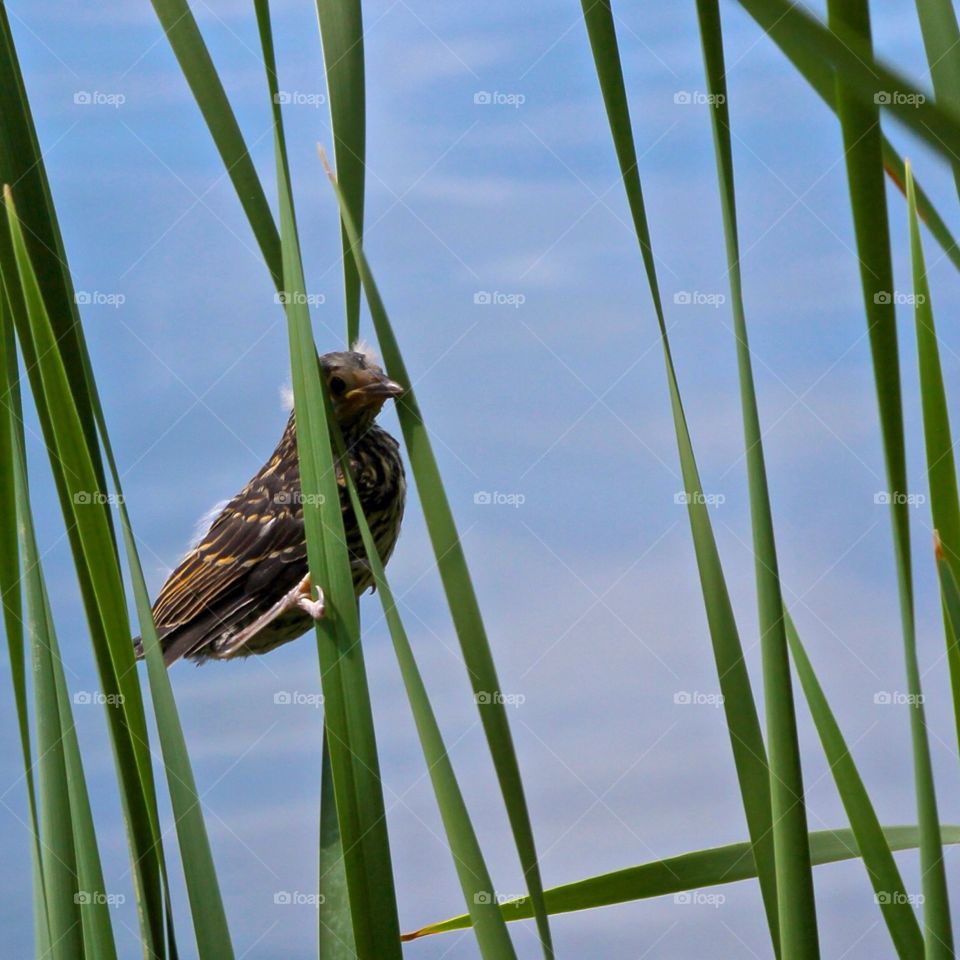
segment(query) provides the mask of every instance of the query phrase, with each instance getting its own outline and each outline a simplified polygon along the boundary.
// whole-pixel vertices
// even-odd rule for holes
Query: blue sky
[[[523,701],[510,711],[548,885],[740,838],[746,834],[721,710],[673,702],[684,691],[708,700],[718,691],[689,537],[655,324],[577,4],[421,4],[400,0],[365,6],[368,101],[367,249],[417,387],[475,578],[504,689]],[[285,322],[236,198],[148,3],[77,6],[48,0],[8,4],[77,290],[91,294],[82,316],[150,586],[156,592],[209,506],[238,490],[272,450],[285,420],[279,389],[289,378]],[[735,3],[723,4],[747,308],[786,596],[884,823],[914,822],[906,708],[873,700],[905,689],[887,511],[873,502],[885,484],[839,132],[834,119]],[[722,498],[712,515],[751,669],[760,688],[750,536],[729,302],[715,176],[707,108],[674,100],[705,91],[693,5],[617,5],[618,24],[658,267],[684,397],[707,492]],[[314,908],[274,905],[275,892],[315,889],[320,711],[274,703],[276,692],[317,693],[316,650],[308,638],[261,659],[172,672],[239,957],[314,956]],[[415,497],[389,572],[500,893],[521,893],[520,873]],[[377,599],[364,600],[363,616],[403,928],[461,912],[460,895]],[[285,115],[309,287],[320,348],[343,343],[337,213],[313,147],[330,139],[318,34],[311,5],[274,4],[282,88],[294,95]],[[669,898],[556,919],[559,956],[713,958],[769,956],[759,897],[751,884],[723,888],[723,904],[676,904]],[[272,200],[272,143],[253,13],[246,4],[194,5]],[[943,821],[960,822],[956,753],[930,544],[929,508],[914,510],[919,636]],[[28,834],[12,703],[0,701],[0,918],[9,956],[30,957]],[[34,503],[71,688],[95,692],[96,675],[42,447],[33,443]],[[76,710],[110,889],[128,896],[116,915],[122,957],[138,955],[125,842],[102,711],[79,703]],[[861,865],[823,867],[816,877],[825,958],[874,958],[893,954]],[[926,84],[925,59],[912,5],[875,4],[878,50]],[[947,385],[960,371],[954,270],[925,236]],[[813,829],[846,823],[804,705],[798,709]],[[912,491],[925,493],[911,311],[900,308]],[[949,223],[958,227],[950,171],[895,126],[890,127]],[[478,956],[468,934],[408,945],[406,956],[434,960]],[[889,192],[898,288],[910,292],[904,203]],[[477,492],[520,495],[520,506],[474,503]],[[537,956],[531,928],[514,928],[519,956]],[[919,890],[915,856],[901,856],[908,889]],[[948,872],[958,885],[957,853],[948,851]]]

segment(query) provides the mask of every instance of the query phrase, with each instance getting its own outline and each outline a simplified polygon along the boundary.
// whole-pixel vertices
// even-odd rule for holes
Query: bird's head
[[[405,390],[401,385],[388,378],[367,349],[362,348],[362,344],[357,344],[352,351],[326,353],[319,358],[321,373],[330,397],[333,413],[342,429],[354,428],[372,422],[388,399],[400,397]]]

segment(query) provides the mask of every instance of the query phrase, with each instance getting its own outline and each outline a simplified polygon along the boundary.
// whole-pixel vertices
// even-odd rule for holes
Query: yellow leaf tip
[[[330,163],[325,149],[322,144],[317,143],[317,148],[318,154],[322,165],[327,175],[331,180],[335,180],[335,175]]]

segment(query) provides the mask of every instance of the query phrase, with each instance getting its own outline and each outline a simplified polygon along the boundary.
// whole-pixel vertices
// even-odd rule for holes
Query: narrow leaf
[[[686,892],[737,882],[756,877],[756,868],[750,856],[750,843],[738,843],[688,853],[596,876],[547,890],[545,894],[548,910],[551,915],[608,906],[673,894],[679,903],[692,901],[684,896]],[[854,859],[860,856],[855,837],[851,830],[816,831],[810,834],[811,859],[815,866]],[[913,826],[883,827],[884,834],[891,850],[915,849],[919,844],[919,830]],[[431,924],[403,936],[405,940],[468,928],[470,923],[469,915],[462,915],[451,919]],[[529,899],[524,897],[500,905],[504,916],[508,921],[527,920],[533,915]],[[945,843],[960,844],[960,826],[943,826]]]
[[[518,763],[494,662],[461,544],[416,397],[384,305],[361,246],[358,232],[332,172],[328,171],[348,233],[388,374],[405,386],[405,393],[397,402],[397,410],[411,466],[448,603],[496,771],[527,886],[534,905],[542,949],[546,957],[553,957],[553,947],[542,899],[543,888],[530,819]]]

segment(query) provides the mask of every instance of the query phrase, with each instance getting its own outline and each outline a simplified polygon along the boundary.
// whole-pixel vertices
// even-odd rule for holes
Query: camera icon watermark
[[[125,695],[120,693],[114,694],[105,694],[100,691],[76,691],[72,697],[72,702],[76,705],[102,705],[115,706],[122,705],[125,700]]]
[[[126,899],[125,894],[111,894],[96,890],[93,891],[81,890],[74,893],[73,902],[77,905],[83,906],[90,905],[104,905],[115,907],[122,905]]]
[[[473,103],[476,105],[483,105],[508,106],[518,110],[526,101],[526,97],[523,93],[513,92],[489,91],[476,91],[473,95]]]
[[[684,891],[674,894],[673,900],[674,904],[688,906],[709,906],[716,909],[723,905],[726,901],[726,896],[721,893],[706,892],[698,890]]]
[[[504,693],[500,691],[480,691],[473,696],[476,704],[482,706],[497,704],[508,706],[518,707],[524,704],[526,700],[526,695],[519,693]]]
[[[711,706],[717,708],[723,705],[725,701],[725,696],[721,693],[715,693],[696,691],[676,691],[673,695],[673,704],[678,705]]]
[[[873,703],[876,705],[915,706],[924,704],[925,700],[925,694],[912,694],[900,691],[876,691],[873,696]]]
[[[517,309],[526,302],[526,298],[525,294],[517,292],[487,291],[486,290],[476,291],[473,295],[473,301],[474,305],[510,306]]]
[[[273,696],[273,701],[275,705],[307,706],[317,709],[321,708],[324,703],[324,698],[322,693],[312,693],[297,691],[276,691]]]
[[[673,302],[677,305],[695,305],[710,306],[717,309],[726,302],[726,295],[721,292],[717,292],[689,291],[683,290],[681,291],[676,291],[673,296]]]
[[[85,291],[75,291],[74,302],[78,305],[110,306],[116,309],[123,305],[126,301],[125,294],[117,292]]]
[[[325,902],[325,895],[318,893],[313,893],[297,891],[275,891],[273,895],[273,902],[275,905],[290,906],[307,906],[318,907]]]
[[[86,506],[87,505],[98,505],[117,506],[125,502],[125,498],[122,494],[112,493],[106,493],[102,491],[89,491],[81,490],[74,493],[72,497],[72,502],[76,505]]]
[[[925,294],[904,293],[897,291],[876,291],[873,295],[873,302],[878,305],[883,305],[888,304],[912,306],[925,304],[926,300]]]
[[[326,103],[326,94],[318,92],[286,91],[278,91],[273,98],[275,104],[282,105],[305,106],[314,108],[318,108]]]
[[[897,91],[879,91],[874,94],[873,100],[876,105],[887,106],[901,105],[917,107],[925,103],[927,98],[924,94],[920,93]]]
[[[278,505],[321,505],[326,502],[325,494],[305,494],[300,490],[281,490],[276,493],[273,498],[273,502]]]
[[[279,291],[273,294],[274,303],[281,305],[296,305],[319,306],[325,304],[325,295],[321,293],[307,293],[300,291]]]
[[[698,504],[716,508],[720,506],[726,502],[726,496],[722,493],[706,493],[702,491],[695,491],[691,492],[683,491],[679,491],[674,494],[673,499],[674,504],[679,505],[685,505]]]
[[[701,91],[692,91],[680,90],[673,93],[673,102],[677,105],[707,105],[714,106],[726,103],[726,98],[724,94],[712,94]]]
[[[872,498],[875,505],[889,505],[894,504],[911,506],[916,508],[926,503],[926,494],[911,494],[898,491],[877,491]]]
[[[73,93],[73,102],[75,105],[90,106],[109,106],[117,109],[125,103],[127,98],[124,93],[112,92],[92,91],[80,90]]]
[[[473,497],[473,504],[478,505],[509,506],[519,508],[526,502],[526,498],[525,494],[517,492],[510,493],[497,491],[475,491]]]
[[[874,894],[874,903],[877,905],[899,905],[922,906],[925,901],[925,896],[922,894],[909,894],[902,891],[879,891]]]

